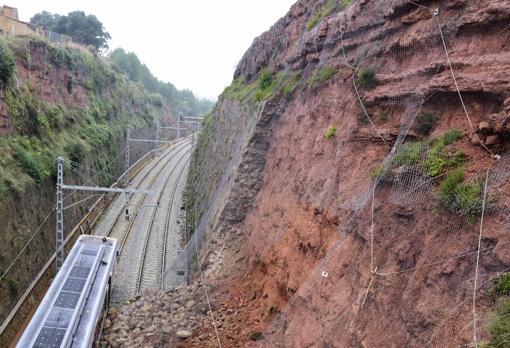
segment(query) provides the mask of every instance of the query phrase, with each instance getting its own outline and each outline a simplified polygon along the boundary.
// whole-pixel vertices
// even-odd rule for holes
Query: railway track
[[[165,199],[168,199],[168,208],[164,211],[157,209],[153,209],[150,218],[149,230],[145,236],[140,260],[135,291],[138,293],[142,290],[149,287],[159,287],[164,268],[166,264],[165,259],[170,223],[170,218],[172,210],[174,206],[176,192],[189,160],[188,152],[184,152],[179,158],[172,168],[163,185],[163,189],[158,192],[157,202],[161,201],[163,193],[165,193]],[[164,217],[165,223],[161,224],[162,217]],[[172,179],[173,183],[168,185]]]
[[[37,302],[38,296],[45,291],[48,280],[52,277],[52,274],[56,253],[53,253],[19,299],[0,326],[0,346],[11,341],[25,318],[30,314]],[[102,196],[93,203],[92,208],[85,216],[69,233],[64,241],[64,245],[66,249],[73,243],[79,234],[97,227],[96,224],[100,215],[105,211],[105,207],[101,206],[106,200],[106,196]],[[148,157],[152,155],[152,151],[143,156],[131,166],[130,170],[137,174],[141,172],[148,166]],[[125,173],[123,173],[111,187],[118,187],[123,180]],[[110,201],[107,201],[106,206],[110,206]],[[174,146],[175,144],[169,145]]]
[[[144,173],[141,179],[136,178],[134,186],[155,191],[154,195],[134,195],[132,201],[134,216],[127,222],[123,217],[123,211],[117,207],[117,214],[108,235],[118,239],[120,247],[120,255],[114,287],[113,301],[118,303],[123,301],[127,298],[136,294],[139,290],[148,286],[159,287],[160,273],[160,249],[165,242],[163,238],[164,232],[154,232],[155,217],[161,218],[161,212],[155,213],[159,211],[165,212],[167,211],[156,207],[171,205],[159,203],[163,200],[167,201],[169,197],[175,195],[173,186],[167,183],[177,175],[179,180],[184,173],[185,163],[192,149],[191,140],[179,144],[173,148],[172,154]],[[157,226],[161,227],[158,220]],[[158,250],[153,252],[154,247]]]
[[[183,149],[191,143],[191,140],[187,139],[179,143],[173,144],[168,152],[161,156],[160,160],[155,163],[146,169],[141,178],[137,179],[134,187],[150,189],[168,163],[173,159],[176,153],[171,151],[173,149],[177,149],[177,153]],[[133,225],[136,216],[127,221],[124,218],[124,209],[117,209],[113,224],[109,225],[106,236],[115,238],[119,240],[119,252],[121,254]],[[135,209],[133,209],[136,215],[147,196],[134,195],[131,199],[132,206],[134,205]],[[147,186],[143,184],[149,179],[149,183]]]
[[[161,256],[160,288],[163,290],[164,288],[164,276],[166,272],[169,254],[170,249],[168,247],[169,239],[172,235],[171,233],[171,229],[172,213],[178,212],[174,215],[176,215],[176,221],[179,214],[179,210],[168,209],[165,219],[165,232],[163,246]],[[183,176],[185,169],[190,165],[191,157],[182,169],[173,191],[171,204],[173,205],[176,201],[176,199],[180,198],[182,202],[182,197],[176,197],[176,192],[179,187],[185,187],[186,176]],[[177,240],[175,242],[176,245],[180,245],[181,241],[180,236],[177,236]],[[181,180],[185,180],[181,185]],[[177,257],[174,253],[172,256]],[[181,201],[176,204],[182,203]],[[176,251],[178,253],[178,247]]]

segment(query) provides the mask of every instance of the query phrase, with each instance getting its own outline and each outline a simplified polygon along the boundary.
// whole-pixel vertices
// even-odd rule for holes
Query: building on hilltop
[[[17,8],[4,5],[0,8],[0,35],[7,35],[11,36],[20,35],[29,35],[44,36],[51,42],[62,44],[66,44],[72,41],[71,37],[50,31],[45,30],[41,27],[36,26],[19,20]]]
[[[0,34],[13,36],[16,35],[43,35],[44,33],[42,29],[35,26],[29,23],[24,22],[19,20],[18,15],[18,9],[8,6],[4,5],[0,9]]]
[[[0,8],[0,14],[18,20],[18,13],[17,8],[12,7],[5,5],[2,6],[4,7]]]

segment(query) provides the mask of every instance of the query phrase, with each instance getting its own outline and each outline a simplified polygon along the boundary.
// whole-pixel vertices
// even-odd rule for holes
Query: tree
[[[12,52],[6,43],[2,40],[0,40],[0,87],[7,85],[13,78],[15,74],[15,65],[16,65],[14,56]]]
[[[41,26],[47,30],[70,36],[76,42],[85,45],[90,45],[94,47],[97,52],[107,50],[108,46],[107,42],[111,38],[109,33],[105,31],[102,23],[93,15],[87,15],[82,11],[77,11],[71,12],[66,16],[61,16],[57,14],[52,14],[46,11],[44,11],[35,15],[31,18],[30,23],[36,25]]]
[[[109,53],[109,58],[113,65],[127,76],[131,80],[140,83],[151,92],[160,94],[173,109],[173,111],[177,113],[181,112],[186,115],[201,115],[208,112],[213,107],[214,103],[208,100],[196,98],[190,90],[177,90],[175,86],[170,83],[166,83],[159,80],[153,75],[146,65],[141,62],[134,52],[127,53],[122,48],[118,48]]]
[[[56,18],[61,17],[57,14],[52,14],[46,11],[42,11],[42,12],[36,14],[30,19],[30,23],[43,28],[46,30],[51,30],[51,28]]]

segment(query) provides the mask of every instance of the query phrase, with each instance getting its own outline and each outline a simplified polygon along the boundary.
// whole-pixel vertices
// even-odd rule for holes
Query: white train
[[[108,310],[112,280],[117,258],[118,250],[116,239],[96,236],[82,235],[78,239],[55,278],[16,346],[22,348],[32,347],[37,348],[91,347],[98,338],[100,332]]]

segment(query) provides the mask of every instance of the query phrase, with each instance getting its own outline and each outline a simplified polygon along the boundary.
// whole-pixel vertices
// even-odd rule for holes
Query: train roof
[[[36,347],[40,348],[73,347],[91,347],[96,323],[103,304],[109,278],[113,271],[115,265],[117,252],[117,240],[98,236],[82,235],[77,240],[59,271],[18,343],[17,347]]]

